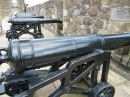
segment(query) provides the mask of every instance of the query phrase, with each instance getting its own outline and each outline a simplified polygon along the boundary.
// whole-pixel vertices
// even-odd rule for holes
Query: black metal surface
[[[25,40],[12,40],[9,45],[7,49],[4,50],[8,53],[4,56],[1,52],[0,59],[1,63],[8,62],[8,63],[12,69],[8,70],[3,76],[5,76],[4,83],[4,84],[5,93],[12,96],[17,97],[33,97],[34,93],[39,89],[45,86],[58,80],[62,81],[61,82],[61,86],[48,97],[59,97],[64,94],[68,93],[84,95],[88,95],[90,97],[96,97],[91,95],[91,93],[98,85],[99,91],[95,91],[95,94],[99,94],[99,97],[102,97],[102,95],[107,95],[103,93],[105,93],[110,94],[108,93],[110,92],[103,89],[107,89],[108,85],[104,85],[103,83],[102,87],[98,84],[97,80],[97,76],[102,64],[102,69],[101,82],[107,82],[108,75],[110,63],[111,52],[107,51],[108,50],[112,50],[122,46],[130,45],[130,34],[119,34],[115,35],[95,35],[81,36],[69,37],[49,38],[45,39]],[[83,89],[79,87],[76,88],[72,86],[81,81],[83,81],[88,88],[87,89]],[[36,69],[41,67],[45,67],[47,66],[52,66],[52,69],[47,71],[36,70],[32,71],[32,69]],[[58,69],[65,64],[66,63],[67,63],[66,67],[62,69]],[[110,91],[113,92],[113,93],[111,97],[114,95],[114,91]],[[0,93],[3,94],[4,90]],[[115,88],[111,88],[111,90],[113,89]],[[5,49],[0,49],[3,50]]]
[[[110,40],[108,40],[107,36],[93,35],[84,36],[68,37],[63,37],[46,39],[28,40],[13,40],[10,44],[8,48],[8,53],[10,66],[16,71],[19,72],[26,70],[33,69],[50,65],[56,65],[53,63],[58,62],[66,62],[71,59],[91,52],[96,49],[106,49],[110,50],[117,47],[117,48],[121,46],[128,45],[130,44],[130,38],[129,40],[130,34],[124,34],[122,35],[117,35],[116,38],[110,38]],[[116,40],[118,41],[115,45]],[[108,48],[108,45],[112,45],[110,46]],[[19,63],[18,65],[16,64]],[[110,37],[109,35],[108,37]]]
[[[5,88],[5,86],[4,85],[0,85],[0,95],[2,95],[6,93]]]
[[[91,97],[114,97],[115,89],[112,85],[107,82],[101,82],[99,83],[93,88],[91,93]]]
[[[97,84],[97,76],[93,82],[93,78],[98,75],[99,67],[100,69],[101,64],[107,61],[110,61],[110,55],[111,53],[107,51],[98,50],[91,53],[84,55],[80,57],[75,58],[69,61],[65,68],[54,72],[46,73],[45,72],[45,71],[38,70],[33,72],[34,71],[28,71],[28,73],[24,72],[25,73],[15,74],[13,73],[7,76],[5,77],[7,77],[5,81],[6,82],[5,86],[6,90],[6,94],[11,95],[15,97],[33,97],[34,93],[39,89],[57,80],[61,80],[61,86],[52,93],[49,97],[59,97],[67,93],[71,94],[75,94],[86,95],[91,96],[91,93],[92,89],[91,88],[95,87]],[[90,87],[87,89],[73,87],[73,85],[74,85],[81,80],[87,77],[90,79]],[[83,68],[78,71],[77,72],[76,74],[72,75],[75,68],[75,67],[79,66],[85,63],[86,63]],[[94,75],[92,74],[90,78],[89,76],[89,72],[93,71],[91,70],[95,70],[97,71]],[[108,75],[108,71],[104,71],[103,69],[103,74],[106,74],[106,76]],[[33,76],[22,76],[25,74],[33,74]],[[105,66],[108,68],[109,67],[109,63]],[[102,76],[102,79],[106,79],[106,77]],[[36,74],[39,73],[39,75]]]
[[[12,39],[19,39],[20,36],[24,34],[28,34],[32,35],[35,39],[38,38],[44,38],[44,37],[43,33],[42,35],[41,24],[54,23],[62,23],[62,21],[58,19],[47,19],[42,16],[37,16],[33,14],[21,13],[17,13],[14,18],[11,18],[8,22],[12,24],[10,28],[10,30],[8,30],[6,34],[6,39],[7,37],[10,42]]]

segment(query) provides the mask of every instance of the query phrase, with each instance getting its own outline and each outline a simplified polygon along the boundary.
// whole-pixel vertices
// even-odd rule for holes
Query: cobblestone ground
[[[123,77],[111,70],[109,71],[108,82],[111,83],[115,88],[115,90],[116,92],[114,97],[130,97],[130,81],[129,81]],[[60,85],[60,81],[55,81],[57,82],[52,83],[49,85],[39,90],[35,93],[34,97],[48,97],[49,93],[50,94],[57,89]],[[10,29],[9,28],[9,25],[6,20],[8,19],[8,18],[4,20],[3,21],[3,32],[0,32],[0,47],[7,46],[8,44],[8,42],[6,38],[5,37],[6,30]],[[55,35],[44,29],[42,29],[43,33],[45,37],[55,37]],[[69,95],[67,94],[62,96],[63,97],[85,97],[87,96],[75,95],[69,94]],[[5,71],[9,66],[6,64],[2,64],[1,69],[0,67],[0,72]],[[32,37],[28,35],[25,35],[20,38],[32,38]],[[84,87],[84,85],[85,84],[81,83],[76,84],[81,87]],[[98,81],[100,79],[101,73],[99,73],[98,77]],[[0,96],[1,97],[9,97],[6,95],[2,95],[4,96]],[[43,69],[48,69],[47,67]],[[114,65],[113,63],[110,64]]]

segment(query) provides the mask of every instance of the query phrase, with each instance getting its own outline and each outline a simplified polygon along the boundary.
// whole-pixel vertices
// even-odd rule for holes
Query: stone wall
[[[90,33],[106,34],[117,33],[122,33],[129,32],[130,30],[130,22],[129,24],[130,18],[130,1],[128,0],[52,0],[45,2],[45,3],[34,6],[27,9],[27,12],[36,14],[38,15],[42,15],[47,18],[58,18],[63,20],[63,25],[61,24],[45,24],[44,27],[53,33],[54,33],[57,35],[84,35]]]
[[[6,16],[10,16],[10,18],[13,14],[14,16],[14,13],[19,12],[24,12],[24,1],[22,0],[15,0],[16,2],[16,4],[13,3],[13,0],[0,0],[0,15],[4,17]]]
[[[44,3],[31,7],[27,9],[28,14],[29,13],[32,13],[37,15],[41,15],[45,17],[46,18],[59,19],[63,19],[63,1],[61,0],[52,0],[48,1]],[[56,35],[61,35],[62,29],[63,29],[63,25],[61,24],[45,24],[42,26]]]

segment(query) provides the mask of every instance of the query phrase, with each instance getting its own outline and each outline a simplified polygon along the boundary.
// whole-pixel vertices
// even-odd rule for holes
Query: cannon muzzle
[[[18,72],[22,72],[29,69],[35,69],[39,67],[43,67],[51,65],[51,64],[66,61],[66,62],[68,61],[79,56],[81,56],[89,53],[97,49],[110,50],[111,50],[124,46],[130,45],[130,34],[117,34],[113,35],[92,35],[82,36],[66,37],[50,38],[30,40],[12,40],[9,45],[8,48],[8,61],[10,66],[14,71]]]

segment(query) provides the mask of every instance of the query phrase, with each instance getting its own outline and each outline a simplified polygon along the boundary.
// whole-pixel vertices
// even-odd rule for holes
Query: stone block
[[[130,23],[122,23],[122,25],[120,27],[120,31],[121,33],[125,33],[126,31],[126,33],[130,32]]]
[[[77,24],[73,24],[73,26],[71,27],[73,27],[72,31],[75,32],[77,31]]]
[[[75,9],[74,12],[74,16],[79,16],[80,14],[80,10],[79,9]]]
[[[110,15],[111,16],[111,20],[122,22],[130,22],[130,8],[112,8]]]
[[[75,0],[73,1],[76,6],[80,6],[80,2],[82,1],[79,0]]]
[[[67,9],[73,6],[73,4],[71,0],[66,0],[65,4],[65,8],[67,8]]]
[[[68,14],[68,10],[64,9],[63,12],[63,16],[67,16]]]
[[[120,24],[121,26],[120,22],[113,21],[109,24],[108,29],[111,31],[109,32],[119,33],[120,31]]]
[[[77,35],[87,35],[87,31],[85,30],[79,29],[78,28]]]
[[[88,11],[88,14],[91,16],[97,16],[98,15],[99,7],[96,5],[94,5],[90,7]]]
[[[104,13],[100,13],[100,18],[103,19],[109,20],[110,16],[109,14]]]
[[[112,32],[107,30],[101,29],[100,28],[97,34],[103,34],[101,35],[108,34],[114,34]]]
[[[68,11],[68,16],[72,17],[73,16],[74,8],[75,7],[71,7]]]
[[[84,25],[91,25],[92,23],[92,19],[89,17],[84,17],[83,21],[82,21]]]
[[[87,26],[86,25],[82,25],[79,27],[83,30],[86,30],[87,32]]]
[[[101,0],[92,0],[92,4],[101,4]]]
[[[76,23],[79,24],[81,24],[82,19],[81,16],[78,16],[76,19]]]
[[[58,23],[57,26],[58,30],[63,30],[63,24],[62,23]]]
[[[104,22],[102,20],[98,19],[97,18],[95,25],[96,28],[101,29],[103,28]]]
[[[76,18],[74,17],[75,18],[71,17],[70,18],[70,23],[72,24],[76,23]]]
[[[114,21],[110,23],[108,29],[113,32],[118,33],[126,33],[130,32],[130,23],[124,22],[125,23],[120,22],[116,22]]]
[[[80,11],[81,14],[86,14],[88,9],[88,8],[84,6],[81,6]]]
[[[91,0],[82,0],[82,3],[85,4],[90,4],[91,2]]]
[[[61,9],[56,9],[57,11],[57,18],[59,18],[63,17],[63,10]]]
[[[102,3],[105,5],[113,7],[113,6],[116,7],[117,7],[130,6],[130,0],[102,0]]]
[[[57,0],[55,3],[56,7],[62,9],[63,7],[63,1],[61,0]]]
[[[52,13],[52,18],[54,19],[58,18],[53,14]]]
[[[66,17],[64,17],[64,22],[70,22],[70,18],[72,17],[68,16]]]

